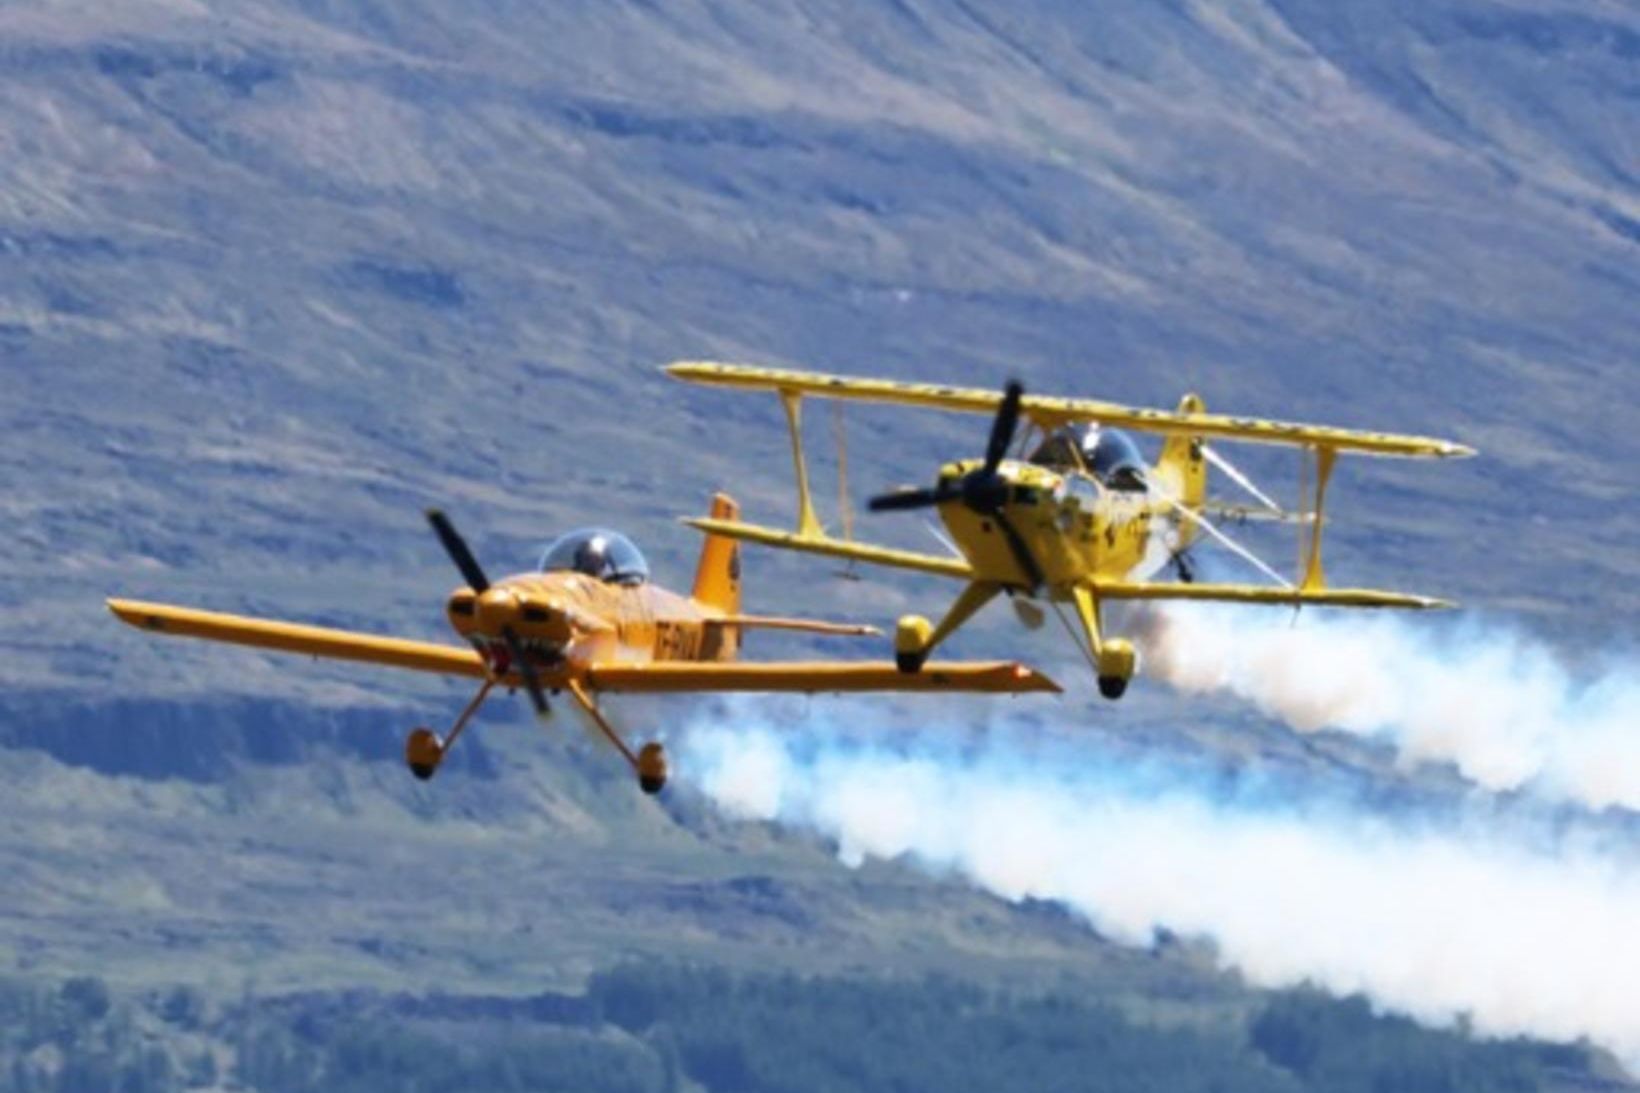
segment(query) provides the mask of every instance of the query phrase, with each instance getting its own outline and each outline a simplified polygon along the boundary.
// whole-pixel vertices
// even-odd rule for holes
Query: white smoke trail
[[[732,814],[810,828],[836,840],[844,862],[905,856],[936,870],[954,872],[1005,898],[1061,901],[1115,941],[1148,946],[1159,928],[1212,940],[1222,960],[1259,986],[1280,987],[1307,981],[1339,993],[1363,992],[1379,1005],[1440,1025],[1465,1017],[1478,1034],[1590,1040],[1640,1064],[1640,949],[1632,939],[1640,914],[1640,861],[1594,843],[1573,847],[1569,835],[1533,849],[1460,828],[1416,828],[1368,819],[1343,807],[1270,807],[1242,794],[1225,797],[1182,772],[1107,762],[1085,744],[1075,756],[1029,756],[1006,729],[993,733],[980,749],[888,727],[877,744],[844,738],[814,725],[771,727],[754,716],[733,717],[734,727],[694,728],[681,742],[679,772]]]
[[[1640,676],[1631,665],[1618,665],[1591,679],[1579,680],[1562,667],[1552,650],[1483,624],[1414,626],[1393,617],[1300,615],[1172,604],[1139,617],[1144,672],[1187,692],[1229,691],[1304,733],[1328,728],[1384,739],[1393,745],[1404,762],[1449,761],[1467,778],[1494,792],[1520,789],[1597,808],[1613,805],[1640,810]]]

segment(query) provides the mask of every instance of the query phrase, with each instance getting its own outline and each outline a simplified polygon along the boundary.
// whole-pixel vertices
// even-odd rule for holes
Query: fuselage
[[[1178,507],[1168,498],[1178,495],[1165,467],[1149,467],[1139,488],[1113,489],[1087,471],[1006,460],[997,469],[1009,487],[1002,514],[1019,532],[1042,572],[1045,594],[1063,596],[1071,585],[1090,580],[1140,580],[1159,572],[1182,545]],[[994,580],[1020,589],[1031,585],[995,520],[958,500],[941,503],[938,511],[953,540],[980,579]],[[940,479],[955,481],[983,465],[980,459],[949,463],[941,469]]]
[[[733,661],[739,649],[735,627],[712,624],[725,616],[723,611],[649,583],[621,584],[574,572],[520,573],[495,582],[482,595],[465,586],[454,591],[447,602],[447,615],[454,629],[477,649],[497,672],[506,670],[508,655],[502,633],[510,625],[529,656],[546,670],[565,663],[645,663],[655,661]]]

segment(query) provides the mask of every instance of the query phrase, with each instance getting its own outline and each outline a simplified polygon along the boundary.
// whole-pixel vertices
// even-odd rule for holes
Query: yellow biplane
[[[581,529],[562,536],[544,550],[537,570],[491,582],[447,517],[435,509],[426,515],[465,583],[447,598],[447,618],[468,647],[416,641],[120,599],[107,601],[117,618],[146,631],[478,679],[480,688],[444,735],[419,727],[406,738],[405,759],[414,776],[429,779],[493,688],[524,689],[539,716],[549,714],[547,693],[568,693],[601,734],[632,767],[644,792],[658,793],[669,775],[665,751],[654,741],[634,751],[603,715],[596,698],[605,693],[938,691],[1012,693],[1059,690],[1050,679],[1017,663],[939,663],[912,677],[885,661],[735,663],[744,631],[758,629],[841,635],[878,635],[874,627],[742,614],[738,547],[729,537],[707,534],[690,596],[681,596],[650,583],[647,563],[630,539],[607,529]],[[731,498],[715,496],[710,519],[733,526],[739,511]]]
[[[791,531],[714,518],[686,521],[709,534],[833,557],[954,577],[965,585],[938,625],[914,614],[899,619],[894,637],[897,666],[906,673],[918,673],[932,650],[1001,592],[1013,597],[1022,621],[1034,628],[1045,618],[1036,601],[1071,605],[1079,625],[1065,624],[1108,699],[1122,696],[1137,666],[1133,644],[1103,632],[1101,605],[1126,601],[1186,600],[1280,605],[1400,608],[1449,607],[1444,601],[1396,592],[1327,586],[1322,565],[1323,508],[1329,480],[1339,452],[1416,457],[1456,457],[1474,454],[1468,447],[1442,440],[1208,414],[1199,396],[1187,395],[1173,411],[1132,408],[1100,401],[1028,396],[1017,382],[999,392],[703,362],[677,362],[665,370],[676,379],[700,384],[775,392],[780,398],[790,427],[798,490],[798,527]],[[948,557],[831,538],[822,529],[811,499],[800,431],[800,403],[805,397],[907,405],[995,415],[984,457],[946,463],[931,487],[899,490],[872,498],[872,511],[937,510],[947,534]],[[1308,512],[1285,511],[1210,445],[1217,440],[1287,445],[1307,450],[1314,463],[1313,492],[1306,488]],[[1284,578],[1219,527],[1224,518],[1281,520],[1307,526],[1308,540],[1296,581]],[[1197,583],[1187,550],[1203,534],[1217,540],[1264,572],[1270,584]],[[1209,463],[1220,467],[1259,503],[1237,506],[1208,499],[1206,492]],[[1161,434],[1160,459],[1147,466],[1127,430]],[[1030,425],[1010,459],[1022,417]],[[1171,565],[1179,580],[1154,580]]]

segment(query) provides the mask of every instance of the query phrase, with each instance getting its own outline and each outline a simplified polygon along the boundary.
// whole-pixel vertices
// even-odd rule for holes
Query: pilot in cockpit
[[[630,585],[646,583],[649,575],[648,565],[638,548],[624,535],[607,529],[587,528],[568,532],[548,546],[542,555],[539,568],[542,572],[573,571],[607,583]]]
[[[1146,490],[1145,462],[1137,446],[1127,433],[1119,429],[1102,427],[1093,423],[1078,423],[1053,429],[1028,458],[1031,463],[1059,470],[1076,470],[1090,472],[1108,489],[1125,492]]]

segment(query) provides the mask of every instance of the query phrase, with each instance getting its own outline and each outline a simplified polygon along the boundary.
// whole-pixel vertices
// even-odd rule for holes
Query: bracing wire
[[[1153,482],[1150,487],[1168,504],[1224,546],[1285,588],[1293,588],[1293,584],[1276,571],[1250,550],[1239,543],[1207,519],[1185,505],[1167,491]]]
[[[1202,451],[1207,460],[1230,478],[1243,489],[1275,513],[1283,513],[1282,507],[1264,492],[1243,472],[1209,445],[1203,444]]]

